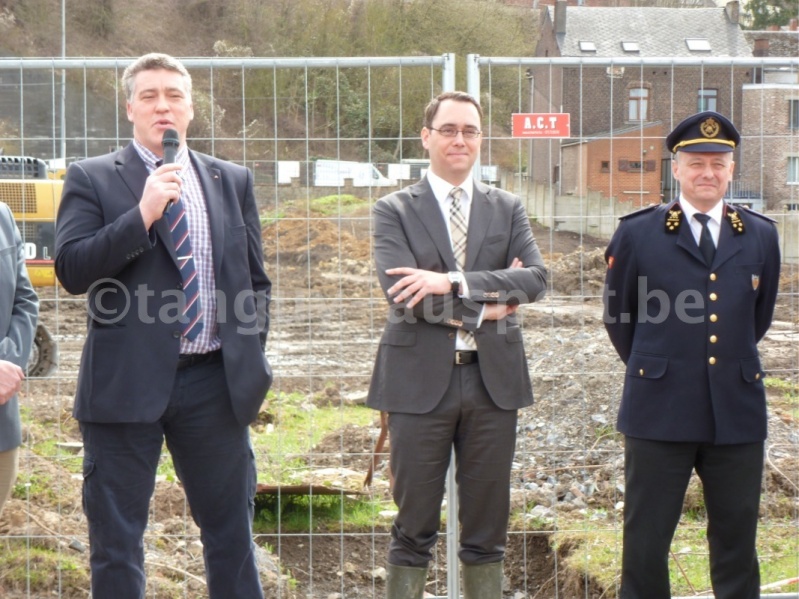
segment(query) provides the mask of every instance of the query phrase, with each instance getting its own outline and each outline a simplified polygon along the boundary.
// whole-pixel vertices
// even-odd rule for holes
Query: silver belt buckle
[[[459,351],[456,351],[455,360],[455,364],[458,365],[463,365],[464,363],[462,359],[463,352]]]

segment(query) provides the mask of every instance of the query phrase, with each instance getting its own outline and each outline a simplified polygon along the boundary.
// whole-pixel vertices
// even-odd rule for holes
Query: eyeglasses
[[[456,137],[458,133],[461,133],[465,139],[477,139],[481,134],[481,130],[474,128],[467,128],[459,131],[456,127],[446,126],[439,129],[428,127],[428,129],[439,132],[443,137],[452,138]]]

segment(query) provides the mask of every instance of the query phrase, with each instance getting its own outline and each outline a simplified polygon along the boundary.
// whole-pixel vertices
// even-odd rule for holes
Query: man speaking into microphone
[[[56,227],[56,272],[64,288],[72,294],[87,294],[88,330],[81,361],[73,415],[79,421],[84,443],[83,504],[89,527],[92,596],[97,598],[144,599],[145,593],[143,538],[162,445],[165,438],[194,519],[201,531],[210,599],[262,599],[251,530],[257,474],[247,426],[255,419],[273,377],[265,356],[271,283],[264,270],[259,221],[254,195],[252,174],[248,169],[188,149],[185,136],[193,115],[191,77],[181,62],[164,54],[146,54],[127,67],[122,77],[128,119],[133,125],[133,142],[118,152],[73,163],[67,171]]]

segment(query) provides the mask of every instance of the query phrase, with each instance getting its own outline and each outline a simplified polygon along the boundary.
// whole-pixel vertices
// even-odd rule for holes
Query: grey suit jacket
[[[521,333],[515,315],[499,321],[485,321],[477,327],[482,304],[492,302],[516,304],[534,302],[545,294],[546,272],[525,211],[518,197],[476,182],[470,215],[464,276],[469,292],[469,297],[459,298],[452,294],[429,296],[410,310],[402,303],[396,305],[386,291],[401,277],[387,275],[386,270],[395,267],[411,267],[438,272],[457,271],[445,221],[429,183],[424,179],[416,184],[380,199],[374,207],[374,236],[375,260],[379,279],[389,304],[387,321],[379,346],[367,403],[371,407],[390,412],[425,413],[434,409],[445,393],[452,373],[457,329],[463,328],[474,332],[479,354],[479,365],[483,381],[496,405],[505,409],[515,409],[533,404],[533,395]],[[508,268],[516,256],[524,263],[522,268]]]
[[[0,203],[0,359],[11,362],[25,369],[30,355],[38,317],[38,300],[29,279],[25,265],[23,244],[12,214],[7,205]],[[21,432],[18,401],[16,396],[0,407],[0,451],[7,451],[19,446],[21,442]]]
[[[56,227],[56,273],[66,290],[74,294],[88,293],[88,330],[81,361],[74,412],[77,420],[93,422],[155,422],[167,407],[175,377],[180,347],[180,324],[168,316],[175,313],[175,298],[182,284],[172,239],[165,217],[156,222],[149,232],[145,229],[138,206],[149,172],[132,144],[121,151],[71,164],[67,172]],[[217,299],[217,316],[225,371],[233,409],[239,423],[246,425],[255,419],[273,377],[264,353],[271,283],[264,270],[260,223],[254,198],[252,174],[247,168],[190,151],[206,200],[212,245]]]

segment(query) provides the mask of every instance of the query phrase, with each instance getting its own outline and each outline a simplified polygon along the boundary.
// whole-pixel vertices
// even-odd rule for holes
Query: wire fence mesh
[[[617,61],[472,57],[468,57],[466,87],[482,100],[485,133],[478,176],[523,198],[549,272],[548,297],[520,310],[536,405],[520,412],[505,577],[506,597],[616,597],[618,589],[624,492],[622,440],[613,428],[624,374],[602,325],[603,252],[619,216],[653,202],[670,201],[676,192],[663,139],[677,121],[698,109],[711,108],[732,116],[743,135],[731,201],[753,205],[779,222],[784,265],[775,321],[761,348],[771,411],[759,543],[764,593],[795,592],[799,566],[799,476],[797,300],[799,147],[797,59],[675,61],[640,59]],[[418,138],[424,104],[437,92],[456,87],[454,56],[352,59],[186,59],[194,80],[195,121],[189,131],[189,147],[249,166],[255,175],[266,267],[273,283],[272,324],[266,348],[276,379],[252,434],[260,479],[255,528],[267,597],[369,599],[384,596],[385,556],[393,513],[386,456],[368,490],[362,486],[379,430],[379,415],[363,406],[385,313],[385,301],[372,264],[371,207],[379,197],[421,177],[427,164]],[[44,273],[38,285],[42,320],[58,346],[58,368],[45,376],[28,377],[21,402],[25,430],[19,478],[1,518],[0,596],[83,598],[89,595],[87,531],[81,508],[81,443],[77,424],[70,416],[86,322],[84,298],[68,294]],[[24,194],[18,222],[40,267],[54,254],[48,235],[65,163],[126,146],[131,133],[118,83],[125,59],[1,60],[0,65],[0,146],[6,154],[46,159],[52,177]],[[164,452],[145,541],[149,598],[205,596],[201,543],[168,454]],[[702,496],[693,480],[670,558],[674,594],[687,596],[710,589]],[[570,115],[570,136],[514,138],[511,124],[514,114]],[[432,597],[453,597],[444,526],[426,589]],[[0,180],[0,201],[19,191],[21,181]]]

